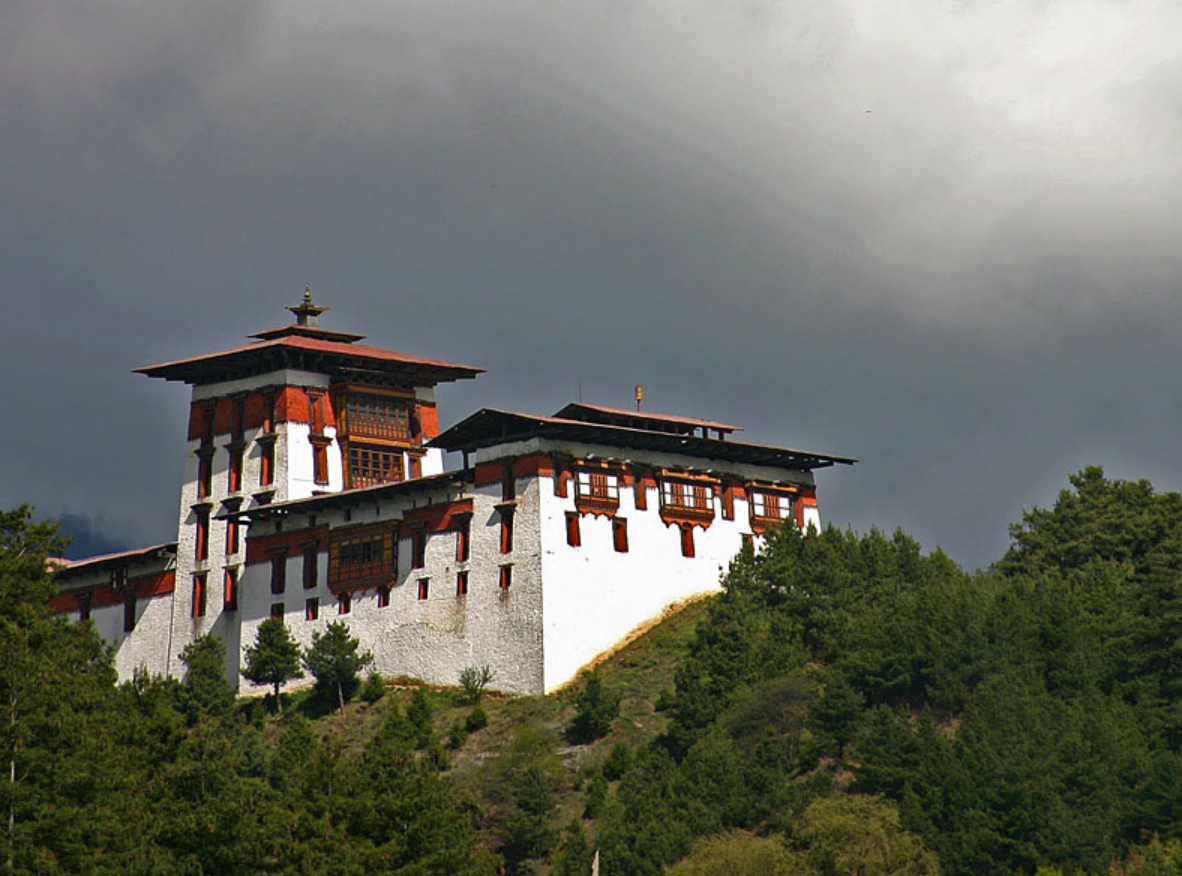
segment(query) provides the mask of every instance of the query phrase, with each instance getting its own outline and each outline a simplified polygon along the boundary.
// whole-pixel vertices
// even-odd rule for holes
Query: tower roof
[[[310,289],[306,289],[303,304],[288,307],[297,317],[297,323],[265,330],[251,335],[255,342],[219,351],[138,368],[134,372],[153,377],[199,385],[246,377],[286,368],[302,369],[363,382],[395,379],[421,386],[473,378],[485,369],[442,361],[356,343],[365,336],[325,329],[316,325],[316,318],[328,308],[312,304]]]

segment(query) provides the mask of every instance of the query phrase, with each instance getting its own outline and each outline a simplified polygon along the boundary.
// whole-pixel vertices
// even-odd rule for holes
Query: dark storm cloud
[[[626,404],[633,383],[645,382],[650,407],[745,423],[750,439],[860,457],[857,468],[820,473],[823,509],[833,523],[906,529],[973,566],[996,556],[1021,508],[1049,502],[1069,472],[1091,462],[1174,489],[1182,480],[1174,439],[1182,425],[1175,381],[1182,190],[1177,94],[1182,93],[1181,10],[1167,2],[902,3],[719,3],[648,0],[612,5],[577,3],[136,4],[7,3],[0,13],[0,353],[9,375],[4,396],[18,423],[1,437],[0,499],[120,520],[118,537],[144,544],[171,538],[187,392],[126,374],[131,367],[234,344],[248,332],[278,323],[306,281],[332,306],[327,324],[366,332],[374,343],[488,367],[477,382],[440,391],[445,420],[489,404],[549,412],[572,398]]]

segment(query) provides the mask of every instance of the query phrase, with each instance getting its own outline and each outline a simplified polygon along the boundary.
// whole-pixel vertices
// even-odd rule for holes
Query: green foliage
[[[407,709],[406,716],[415,733],[418,748],[425,748],[431,740],[433,733],[431,720],[432,710],[427,698],[425,688],[419,687],[413,691],[411,701]]]
[[[719,876],[723,874],[740,874],[748,876],[804,876],[808,872],[786,846],[777,837],[760,838],[741,831],[733,831],[727,834],[705,838],[696,842],[690,854],[665,871],[668,876]]]
[[[551,876],[590,876],[594,851],[588,843],[581,824],[576,820],[572,820],[567,826],[561,847],[552,860]]]
[[[383,698],[385,694],[385,687],[381,676],[376,672],[369,672],[359,692],[359,696],[363,701],[371,704],[377,702]]]
[[[624,742],[617,742],[612,748],[608,756],[603,763],[603,776],[610,781],[615,781],[621,778],[631,765],[632,759],[631,749]]]
[[[300,649],[281,618],[266,618],[258,627],[255,644],[246,649],[245,664],[241,674],[247,679],[257,684],[269,684],[273,686],[274,699],[278,711],[282,712],[280,688],[285,682],[303,677]]]
[[[468,734],[460,722],[455,722],[449,727],[447,743],[449,748],[456,750],[462,748],[466,741]]]
[[[588,819],[595,819],[599,818],[608,799],[608,779],[601,773],[592,778],[588,788],[588,792],[583,816]]]
[[[571,722],[570,735],[573,741],[581,743],[590,742],[605,735],[610,731],[612,722],[619,713],[619,698],[605,690],[597,673],[590,672],[583,687],[575,698],[576,713]]]
[[[902,828],[897,810],[886,801],[859,795],[818,798],[802,813],[795,826],[798,840],[805,850],[804,857],[812,871],[819,874],[856,872],[865,876],[934,876],[940,872],[935,855],[924,848],[919,839]]]
[[[359,685],[359,673],[373,661],[372,654],[360,651],[359,641],[350,635],[348,626],[340,622],[330,622],[323,632],[314,632],[311,645],[304,654],[303,661],[304,667],[316,680],[315,688],[321,698],[330,702],[335,699],[341,709],[356,692]]]
[[[187,667],[180,698],[181,706],[191,724],[202,717],[227,718],[234,708],[235,690],[225,679],[225,647],[221,640],[211,635],[207,634],[197,638],[183,649],[178,657]]]
[[[500,848],[510,874],[532,872],[532,860],[546,857],[557,841],[557,832],[550,821],[556,792],[564,768],[556,753],[557,741],[553,734],[543,727],[526,726],[519,730],[510,749],[501,756],[498,766],[508,805],[501,819]]]
[[[488,716],[481,707],[477,706],[465,717],[464,728],[468,733],[474,733],[488,725]]]
[[[482,698],[489,683],[493,680],[495,674],[488,664],[478,666],[469,666],[462,669],[459,675],[459,681],[467,700],[474,706],[478,705]]]

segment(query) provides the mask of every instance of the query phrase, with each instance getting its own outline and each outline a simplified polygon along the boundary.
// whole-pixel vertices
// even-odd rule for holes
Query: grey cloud
[[[821,474],[824,508],[834,522],[907,528],[972,565],[995,557],[1021,508],[1050,501],[1070,470],[1089,463],[1178,485],[1172,442],[1181,425],[1173,383],[1180,197],[1178,8],[1164,2],[951,3],[917,0],[881,5],[636,0],[629,3],[352,3],[339,8],[295,0],[281,4],[8,3],[0,13],[0,287],[0,356],[14,380],[5,393],[25,424],[1,437],[0,503],[33,502],[125,517],[145,543],[170,538],[184,419],[184,390],[127,375],[133,366],[229,345],[284,316],[278,308],[311,281],[336,327],[366,331],[375,343],[489,367],[477,383],[441,390],[446,419],[488,403],[546,411],[575,396],[618,403],[642,380],[654,407],[747,423],[752,439],[860,456],[860,467]]]

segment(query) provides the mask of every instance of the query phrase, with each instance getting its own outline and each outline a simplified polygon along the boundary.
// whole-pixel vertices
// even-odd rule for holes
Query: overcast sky
[[[859,458],[858,466],[818,472],[822,516],[839,526],[901,528],[973,569],[998,557],[1023,509],[1051,503],[1071,472],[1089,464],[1172,491],[1182,486],[1182,294],[1182,6],[1173,0],[723,2],[704,0],[429,2],[5,2],[0,7],[0,350],[5,417],[0,436],[0,508],[31,501],[43,515],[65,516],[81,548],[147,544],[174,539],[189,389],[128,373],[134,367],[236,345],[250,332],[283,323],[306,282],[331,310],[322,325],[366,334],[375,345],[487,367],[486,376],[438,392],[444,426],[484,405],[550,413],[572,399],[627,406],[635,382],[645,384],[647,408],[744,424],[748,440]]]

